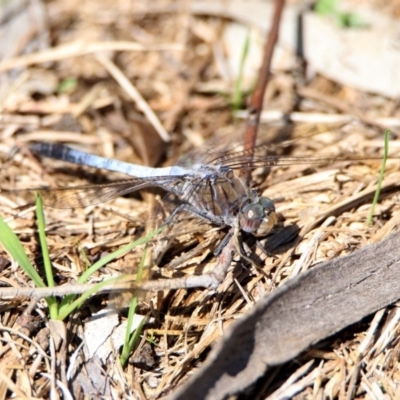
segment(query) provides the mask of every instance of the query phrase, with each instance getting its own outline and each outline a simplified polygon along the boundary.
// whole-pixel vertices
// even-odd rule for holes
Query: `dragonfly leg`
[[[211,274],[217,279],[219,283],[222,283],[226,276],[234,254],[236,249],[234,235],[235,237],[235,233],[228,233],[229,240],[223,249],[219,257],[218,263]]]
[[[227,245],[233,234],[233,232],[231,231],[227,233],[218,245],[213,252],[213,253],[215,256],[219,256],[221,253],[224,247]]]
[[[174,219],[177,214],[183,211],[185,211],[193,214],[199,217],[200,218],[217,225],[222,225],[223,223],[220,218],[218,218],[210,213],[202,212],[196,208],[191,206],[187,204],[183,204],[179,206],[178,206],[165,221],[165,225],[167,225]]]
[[[207,274],[186,276],[184,277],[161,280],[144,282],[138,285],[136,289],[151,291],[158,291],[174,289],[184,289],[202,287],[215,290],[224,280],[236,249],[232,234],[230,239],[222,251],[219,257],[218,263],[212,272]]]

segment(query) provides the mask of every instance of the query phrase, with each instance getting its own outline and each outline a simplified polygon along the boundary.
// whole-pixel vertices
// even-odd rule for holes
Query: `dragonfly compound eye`
[[[264,209],[269,210],[274,212],[275,210],[275,206],[271,199],[270,199],[266,197],[260,197],[258,202]]]
[[[257,203],[252,203],[245,206],[242,210],[240,217],[240,226],[243,231],[251,233],[255,236],[264,236],[269,233],[274,226],[277,221],[277,216],[275,212],[275,207],[272,201],[268,198],[264,197],[260,197]]]

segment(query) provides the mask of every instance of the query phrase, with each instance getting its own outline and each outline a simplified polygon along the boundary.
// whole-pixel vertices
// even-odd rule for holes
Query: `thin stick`
[[[36,52],[18,57],[11,58],[0,63],[0,72],[6,71],[11,69],[30,65],[62,60],[68,58],[79,57],[83,55],[100,52],[109,51],[163,51],[167,50],[182,51],[183,45],[171,43],[150,45],[148,44],[145,45],[138,43],[126,41],[113,41],[89,42],[80,40],[54,47],[45,51]]]
[[[138,91],[118,67],[108,58],[103,54],[97,54],[96,57],[97,59],[102,65],[119,84],[131,98],[135,102],[137,106],[145,115],[154,128],[165,142],[170,142],[170,136],[148,104]]]
[[[119,291],[155,291],[193,288],[202,287],[212,289],[216,289],[225,278],[233,256],[235,249],[233,238],[232,238],[224,248],[219,258],[218,264],[211,273],[202,275],[192,275],[176,278],[161,280],[148,281],[140,283],[133,283],[131,276],[121,276],[120,283],[116,282],[109,285],[104,285],[96,291],[96,294]],[[72,294],[82,294],[92,289],[96,284],[76,284],[54,287],[28,288],[0,288],[0,297],[4,300],[18,297],[43,298],[53,296],[59,296],[61,297]]]
[[[331,106],[344,113],[352,115],[360,121],[369,126],[383,130],[387,129],[386,121],[378,121],[377,119],[368,117],[364,115],[361,111],[340,100],[340,101],[331,96],[319,92],[314,89],[306,87],[302,87],[297,89],[297,93],[299,96],[323,102]],[[391,132],[395,134],[396,136],[400,136],[400,131],[392,126]]]
[[[278,40],[278,37],[280,22],[285,0],[275,0],[275,7],[271,27],[265,44],[263,58],[263,62],[260,68],[257,84],[251,97],[248,112],[247,126],[244,139],[244,145],[246,150],[254,149],[255,145],[262,107],[264,95],[270,76],[270,67],[274,48]],[[249,183],[252,174],[248,170],[246,179]]]

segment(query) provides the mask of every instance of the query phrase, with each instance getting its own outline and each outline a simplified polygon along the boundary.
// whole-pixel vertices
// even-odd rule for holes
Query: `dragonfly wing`
[[[214,165],[222,165],[234,169],[254,169],[259,167],[286,166],[296,164],[313,164],[315,165],[330,164],[337,161],[360,161],[381,159],[381,157],[368,156],[346,155],[334,156],[330,158],[324,157],[299,157],[276,155],[275,153],[277,149],[287,146],[304,139],[308,139],[321,133],[339,129],[345,124],[338,123],[334,124],[323,124],[311,126],[301,126],[297,127],[297,131],[292,134],[296,138],[282,142],[279,146],[263,142],[251,150],[232,150],[224,153],[210,160],[210,163]]]
[[[150,187],[160,187],[167,190],[169,185],[174,183],[179,178],[171,176],[171,177],[137,178],[105,184],[84,186],[79,186],[68,188],[46,189],[31,189],[30,192],[38,191],[42,197],[43,201],[45,205],[54,208],[81,208],[106,202],[118,197],[131,193],[135,191]]]
[[[234,157],[232,156],[228,158],[220,157],[220,164],[226,166],[232,169],[239,169],[243,170],[254,169],[260,167],[285,166],[300,164],[321,165],[331,164],[336,162],[351,161],[381,160],[383,158],[379,156],[368,156],[346,155],[327,157],[298,157],[279,155],[275,155],[267,154],[268,146],[260,146],[251,151],[242,151],[237,153]]]

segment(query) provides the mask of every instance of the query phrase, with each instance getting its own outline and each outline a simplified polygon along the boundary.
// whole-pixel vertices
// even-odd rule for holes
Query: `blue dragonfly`
[[[307,158],[289,157],[268,154],[271,145],[261,145],[252,150],[227,150],[223,153],[211,150],[199,161],[188,157],[178,165],[162,168],[154,168],[123,162],[118,160],[105,158],[59,144],[37,143],[30,146],[30,150],[38,155],[68,162],[121,173],[134,177],[126,180],[103,184],[51,189],[40,189],[44,204],[50,207],[61,208],[71,208],[84,207],[101,203],[145,188],[158,187],[174,195],[180,200],[180,204],[165,221],[167,225],[178,213],[184,211],[189,212],[217,226],[229,227],[230,231],[222,242],[219,264],[211,274],[178,278],[166,284],[165,282],[152,290],[159,290],[167,288],[198,287],[216,288],[224,279],[229,265],[235,252],[239,252],[241,256],[250,261],[243,253],[238,238],[241,231],[248,233],[256,237],[263,237],[272,231],[278,219],[273,201],[267,197],[259,196],[256,190],[248,186],[243,178],[235,172],[263,167],[284,166],[296,164],[324,164],[341,161],[373,159],[374,157],[353,156],[349,157],[339,157],[329,160],[325,158]]]

